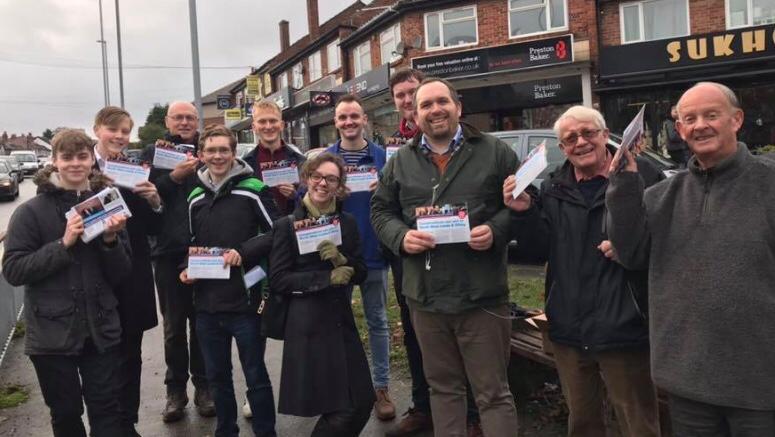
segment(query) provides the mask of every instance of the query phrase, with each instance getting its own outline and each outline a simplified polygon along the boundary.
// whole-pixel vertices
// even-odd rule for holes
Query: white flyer
[[[464,243],[470,241],[470,227],[468,210],[465,205],[445,205],[441,206],[436,206],[420,207],[416,208],[417,230],[432,234],[436,244]]]
[[[268,276],[261,266],[257,266],[246,272],[243,277],[246,288],[250,288]]]
[[[346,166],[345,170],[347,174],[347,178],[346,185],[350,192],[359,192],[370,191],[370,187],[373,182],[378,180],[378,171],[376,167],[372,165],[362,165],[360,166]]]
[[[621,144],[614,157],[619,157],[626,150],[632,153],[635,145],[641,140],[644,132],[644,120],[645,104],[644,104],[634,118],[628,125],[623,132]],[[620,157],[619,164],[613,173],[617,173],[623,170],[627,164],[627,160]]]
[[[400,148],[400,146],[387,146],[385,150],[386,150],[386,161],[388,160],[397,153]]]
[[[548,165],[546,145],[543,141],[539,146],[535,148],[521,164],[516,173],[516,186],[512,193],[513,197],[516,198],[546,169]]]
[[[81,236],[82,240],[87,243],[103,233],[105,230],[105,222],[111,217],[118,214],[123,214],[128,217],[133,216],[120,193],[119,189],[115,187],[109,187],[71,208],[65,215],[68,219],[75,214],[79,214],[83,218],[84,224],[84,232]]]
[[[195,146],[188,144],[179,144],[171,148],[160,146],[156,146],[152,165],[155,167],[165,169],[174,169],[176,165],[188,159],[195,151]]]
[[[231,266],[225,265],[223,255],[228,249],[213,247],[189,247],[188,267],[187,274],[190,279],[230,279]]]
[[[301,220],[294,222],[294,226],[299,252],[300,255],[317,252],[318,245],[323,241],[327,240],[331,241],[338,246],[342,244],[342,239],[340,222],[338,216],[326,216],[324,215],[316,220],[312,219]]]
[[[148,181],[151,169],[149,165],[145,164],[136,164],[123,161],[107,160],[103,172],[112,179],[114,184],[121,187],[132,189],[139,183]]]
[[[261,180],[267,185],[271,187],[283,184],[294,184],[299,183],[299,170],[295,162],[289,161],[276,161],[270,162],[261,163]]]

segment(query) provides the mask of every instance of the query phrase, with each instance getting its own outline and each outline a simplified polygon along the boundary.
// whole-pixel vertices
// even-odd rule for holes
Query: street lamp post
[[[96,40],[101,46],[102,61],[103,77],[103,85],[105,107],[110,104],[109,78],[108,71],[107,57],[106,42],[104,38],[103,22],[102,5],[102,0],[99,0],[100,29],[100,40]]]
[[[195,104],[199,117],[199,132],[203,130],[204,117],[202,103],[200,77],[200,70],[198,44],[197,15],[196,17],[196,0],[189,0],[190,24],[190,32],[192,51],[192,63],[194,87],[194,96]]]
[[[125,108],[124,101],[124,94],[123,73],[122,54],[121,37],[120,14],[119,0],[115,0],[116,25],[117,37],[118,61],[119,84],[120,98],[120,104],[121,108]]]

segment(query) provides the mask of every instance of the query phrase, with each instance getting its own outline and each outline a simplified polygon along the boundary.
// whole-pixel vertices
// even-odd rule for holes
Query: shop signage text
[[[217,109],[221,110],[230,109],[232,106],[231,99],[231,95],[218,95],[216,101],[217,105]]]
[[[389,64],[383,64],[383,65],[342,84],[333,88],[332,91],[347,94],[354,94],[361,98],[365,98],[379,93],[388,89],[389,83]]]
[[[775,24],[751,28],[738,29],[708,34],[696,35],[668,40],[663,40],[617,46],[603,47],[601,51],[601,77],[612,77],[634,73],[664,70],[677,67],[681,68],[733,62],[742,60],[775,57]]]
[[[275,102],[279,106],[282,111],[291,107],[291,91],[289,87],[285,87],[275,93],[268,96],[264,99]]]
[[[443,77],[460,77],[497,72],[519,70],[573,62],[573,35],[563,35],[563,36],[501,46],[484,48],[453,53],[412,59],[412,67],[421,71],[430,76]]]

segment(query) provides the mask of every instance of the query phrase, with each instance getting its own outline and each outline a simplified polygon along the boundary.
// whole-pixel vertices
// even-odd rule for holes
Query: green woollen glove
[[[326,261],[331,261],[334,267],[344,266],[347,262],[347,258],[340,253],[338,249],[334,243],[328,240],[324,240],[319,244],[317,248],[319,252],[321,260]]]
[[[354,274],[354,268],[347,266],[342,266],[334,268],[331,272],[330,277],[330,285],[345,285],[349,283]]]

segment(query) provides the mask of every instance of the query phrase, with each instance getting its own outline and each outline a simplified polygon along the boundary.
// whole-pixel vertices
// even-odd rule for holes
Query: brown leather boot
[[[163,412],[163,421],[166,423],[170,423],[178,421],[182,419],[184,414],[184,409],[189,400],[185,391],[173,390],[168,390],[166,406]]]
[[[386,388],[375,389],[376,399],[374,408],[377,418],[383,421],[395,419],[395,408],[389,396],[388,389]]]
[[[433,422],[430,414],[418,411],[413,408],[409,408],[409,410],[403,415],[403,419],[397,424],[386,431],[385,436],[388,437],[396,437],[411,436],[421,432],[433,430]]]
[[[195,391],[194,402],[197,411],[200,416],[205,417],[214,417],[216,414],[214,402],[211,395],[209,388],[196,388]]]

